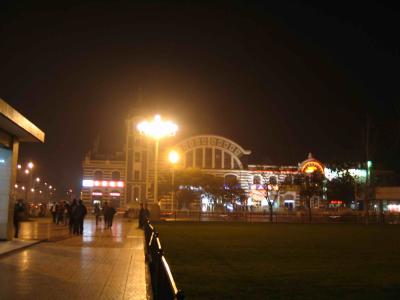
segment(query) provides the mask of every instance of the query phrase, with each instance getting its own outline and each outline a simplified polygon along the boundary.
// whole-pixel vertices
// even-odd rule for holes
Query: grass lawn
[[[184,290],[187,299],[345,299],[400,299],[400,226],[395,225],[371,226],[352,224],[276,224],[260,223],[256,224],[242,223],[208,223],[173,222],[154,224],[160,235],[165,255],[170,265],[178,287]]]

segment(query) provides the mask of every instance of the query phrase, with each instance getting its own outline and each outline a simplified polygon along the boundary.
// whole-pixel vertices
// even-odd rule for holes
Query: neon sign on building
[[[122,181],[101,181],[84,179],[82,182],[82,186],[85,187],[116,187],[123,188],[124,186],[124,182]]]

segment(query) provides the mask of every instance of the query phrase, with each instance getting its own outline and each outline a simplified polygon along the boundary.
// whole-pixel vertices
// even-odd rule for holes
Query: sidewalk
[[[0,241],[0,256],[11,253],[18,250],[23,249],[47,240],[55,240],[64,238],[68,236],[68,227],[61,225],[56,225],[52,223],[51,218],[33,218],[28,221],[21,222],[21,226],[20,231],[19,238],[8,241]]]
[[[97,227],[92,219],[88,219],[85,223],[84,236],[74,236],[70,238],[42,243],[11,255],[0,257],[0,298],[9,299],[128,299],[146,300],[151,298],[147,293],[146,278],[146,268],[144,256],[144,246],[143,231],[137,229],[137,222],[117,218],[112,230],[102,228],[102,224]]]

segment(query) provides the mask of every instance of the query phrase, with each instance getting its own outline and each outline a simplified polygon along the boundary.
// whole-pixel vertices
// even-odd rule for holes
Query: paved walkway
[[[116,220],[112,230],[103,229],[102,224],[97,228],[92,219],[85,221],[85,228],[83,236],[75,236],[66,239],[44,242],[8,256],[0,258],[0,299],[149,299],[147,294],[145,266],[143,244],[143,231],[136,229],[137,222],[120,219]]]

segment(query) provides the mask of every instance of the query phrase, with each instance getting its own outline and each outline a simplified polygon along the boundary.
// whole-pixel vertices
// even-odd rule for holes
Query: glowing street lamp
[[[32,162],[29,162],[27,166],[28,166],[29,169],[33,169],[34,165]]]
[[[22,167],[21,164],[18,164],[17,167],[19,169],[23,168]]]
[[[30,173],[29,169],[25,169],[24,173],[25,171],[25,174],[29,174]]]
[[[155,140],[155,150],[154,173],[154,201],[158,201],[158,153],[159,143],[160,139],[169,136],[174,136],[179,127],[174,123],[170,121],[165,121],[161,120],[161,115],[156,115],[152,121],[146,121],[148,120],[143,121],[137,125],[137,128],[140,133],[146,136],[150,137]]]
[[[169,161],[172,165],[172,176],[171,183],[172,187],[171,198],[171,204],[172,212],[174,209],[174,197],[175,193],[174,188],[175,167],[175,166],[178,162],[180,158],[179,153],[176,151],[173,150],[169,152],[168,159]]]
[[[37,181],[39,183],[41,180],[38,176],[36,179],[36,183]]]

